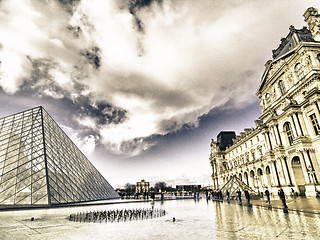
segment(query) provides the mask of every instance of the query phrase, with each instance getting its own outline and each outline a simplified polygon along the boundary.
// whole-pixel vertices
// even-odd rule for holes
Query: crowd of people
[[[242,203],[242,192],[239,188],[235,193],[236,193],[236,195],[230,196],[230,191],[226,190],[224,195],[221,190],[217,191],[207,191],[206,194],[206,199],[221,200],[226,199],[227,201],[232,200],[238,200],[241,205]],[[287,209],[288,207],[286,203],[287,196],[281,187],[278,192],[279,197],[282,202],[284,209]],[[266,202],[270,207],[271,205],[271,197],[270,199],[271,194],[267,188],[264,192],[260,192],[261,197],[265,196],[266,198]],[[251,205],[250,200],[250,195],[248,191],[244,189],[243,193],[245,197],[246,203],[249,207]],[[291,188],[291,195],[295,198],[296,194],[293,188]]]

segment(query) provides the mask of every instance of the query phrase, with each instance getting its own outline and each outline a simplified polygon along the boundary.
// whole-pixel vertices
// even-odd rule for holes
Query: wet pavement
[[[206,198],[150,202],[126,202],[106,205],[45,209],[0,212],[0,240],[20,239],[24,240],[69,239],[122,239],[138,240],[143,239],[185,239],[191,240],[208,239],[319,239],[320,233],[320,228],[319,199],[313,198],[289,198],[287,202],[289,209],[289,213],[283,213],[280,199],[271,199],[272,209],[268,209],[264,199],[252,201],[252,207],[241,205],[236,201],[221,202],[204,199]],[[70,214],[82,211],[88,211],[123,209],[139,209],[152,207],[166,210],[166,215],[158,218],[130,221],[93,223],[83,222],[73,222],[68,220]]]
[[[288,207],[288,212],[301,212],[313,214],[320,214],[320,199],[313,197],[292,196],[288,196],[286,200],[286,203]],[[250,202],[253,206],[254,207],[261,207],[268,208],[269,206],[269,210],[276,209],[283,209],[283,205],[282,202],[278,196],[273,196],[275,197],[271,197],[270,205],[266,202],[266,198],[261,198],[257,200],[251,200]],[[229,202],[233,204],[239,204],[239,200],[232,200],[228,201],[224,198],[224,202]],[[243,200],[244,205],[246,205],[245,199]]]

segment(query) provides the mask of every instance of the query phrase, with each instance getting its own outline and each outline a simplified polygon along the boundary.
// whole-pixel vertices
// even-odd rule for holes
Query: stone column
[[[308,132],[305,121],[302,115],[303,114],[299,112],[298,111],[296,116],[299,124],[299,125],[301,128],[301,130],[304,136],[310,135],[308,133]]]
[[[317,182],[318,184],[320,181],[320,174],[319,161],[317,160],[317,156],[314,149],[310,149],[309,156],[310,154],[310,158],[313,164],[313,167],[314,169]]]
[[[278,157],[276,161],[278,168],[277,168],[280,179],[280,185],[284,185],[288,185],[288,183],[285,173],[285,171],[282,160],[282,157]],[[282,184],[281,183],[282,181]]]
[[[280,146],[284,145],[282,143],[281,136],[279,130],[278,123],[276,126],[275,124],[276,130],[276,131],[278,135]]]
[[[276,131],[275,130],[275,126],[273,125],[274,126],[270,126],[270,128],[273,138],[274,146],[278,146],[279,145],[279,141],[277,137]]]
[[[281,156],[280,159],[284,175],[285,181],[287,185],[292,185],[291,179],[288,167],[284,156]]]
[[[277,161],[273,160],[271,162],[271,168],[273,183],[274,186],[280,186],[280,181],[277,169],[276,162]]]
[[[267,150],[272,150],[273,148],[272,143],[270,137],[269,131],[267,131],[264,133],[265,139],[265,143],[266,141],[267,148],[270,148]]]
[[[297,137],[301,135],[301,132],[297,130],[297,123],[296,123],[294,118],[294,114],[289,115],[291,116],[292,128],[292,129],[294,132],[295,133],[294,136]]]

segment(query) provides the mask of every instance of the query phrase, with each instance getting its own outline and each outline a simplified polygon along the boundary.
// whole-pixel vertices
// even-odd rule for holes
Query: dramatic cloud
[[[25,95],[58,101],[74,111],[67,124],[72,128],[81,128],[85,134],[73,135],[74,140],[90,152],[97,144],[101,144],[114,153],[136,155],[156,144],[153,136],[170,134],[184,127],[194,128],[198,126],[199,117],[206,114],[212,109],[229,103],[228,108],[244,107],[256,100],[254,95],[267,57],[271,55],[271,49],[264,46],[272,41],[274,49],[286,32],[278,26],[288,29],[287,21],[278,21],[286,9],[286,19],[296,19],[306,9],[304,1],[254,1],[230,0],[226,1],[138,0],[121,0],[107,1],[91,0],[73,1],[1,0],[0,5],[0,86],[6,94]]]

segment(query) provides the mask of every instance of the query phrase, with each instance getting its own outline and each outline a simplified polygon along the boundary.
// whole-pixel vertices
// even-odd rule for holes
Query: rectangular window
[[[320,127],[317,119],[315,114],[313,112],[313,114],[309,116],[314,130],[315,134],[318,135],[320,134]]]
[[[290,147],[293,143],[293,134],[291,126],[292,125],[288,122],[287,121],[284,125],[284,131],[286,132],[288,139]]]

